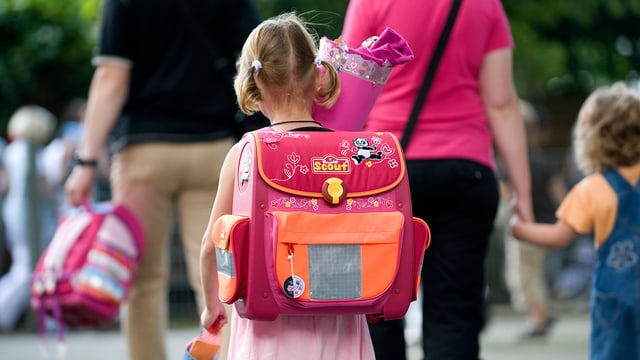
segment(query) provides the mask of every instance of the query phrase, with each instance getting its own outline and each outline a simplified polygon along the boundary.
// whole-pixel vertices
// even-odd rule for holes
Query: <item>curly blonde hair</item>
[[[587,174],[605,170],[609,168],[634,165],[640,162],[640,99],[639,95],[620,81],[610,86],[598,88],[585,100],[578,115],[577,124],[574,133],[574,153],[578,167]]]
[[[339,94],[340,86],[336,70],[328,63],[324,61],[317,63],[322,65],[326,71],[323,84],[316,84],[314,76],[317,52],[314,37],[303,20],[293,12],[288,12],[264,21],[251,32],[244,44],[237,66],[237,74],[234,80],[234,86],[240,110],[244,113],[249,115],[258,111],[260,102],[267,96],[274,104],[286,104],[290,96],[299,99],[306,99],[312,97],[318,104],[329,107],[335,103]],[[259,83],[263,89],[264,93],[258,88]]]

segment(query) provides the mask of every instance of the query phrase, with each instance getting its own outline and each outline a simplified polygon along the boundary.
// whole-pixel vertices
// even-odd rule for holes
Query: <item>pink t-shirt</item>
[[[460,158],[476,161],[495,168],[492,146],[492,140],[487,119],[479,93],[478,75],[484,56],[490,51],[514,46],[506,16],[499,0],[476,0],[463,2],[435,79],[406,153],[408,159]],[[451,6],[452,0],[411,1],[407,0],[351,0],[347,11],[342,37],[350,47],[358,47],[363,40],[380,33],[389,26],[407,40],[416,58],[408,64],[396,66],[370,114],[365,129],[391,131],[400,138],[419,89],[423,81],[426,68]]]

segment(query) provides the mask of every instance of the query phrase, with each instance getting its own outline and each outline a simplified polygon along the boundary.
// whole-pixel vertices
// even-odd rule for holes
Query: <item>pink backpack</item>
[[[245,135],[240,144],[240,153],[234,188],[233,214],[223,216],[214,223],[211,234],[216,250],[220,299],[227,303],[233,303],[241,317],[260,320],[273,320],[279,315],[318,315],[367,314],[372,318],[398,319],[405,314],[411,301],[416,299],[423,256],[429,242],[429,229],[425,222],[412,216],[411,199],[403,154],[397,139],[389,132],[277,132],[261,130]]]
[[[125,206],[102,203],[91,208],[87,206],[76,209],[61,221],[52,240],[41,256],[32,275],[31,306],[39,313],[41,332],[45,315],[53,317],[59,324],[60,337],[62,333],[62,324],[73,326],[97,326],[112,322],[117,314],[121,303],[126,298],[144,249],[144,237],[142,228],[132,213]]]

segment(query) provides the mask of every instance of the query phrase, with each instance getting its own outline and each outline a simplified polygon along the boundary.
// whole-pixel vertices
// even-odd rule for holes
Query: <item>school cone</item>
[[[202,329],[199,335],[189,342],[186,347],[184,356],[184,360],[217,360],[219,357],[219,349],[222,341],[220,331],[222,327],[220,321],[216,321],[206,329]]]

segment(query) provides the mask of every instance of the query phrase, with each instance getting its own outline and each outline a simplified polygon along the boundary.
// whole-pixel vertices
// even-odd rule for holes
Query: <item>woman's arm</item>
[[[229,151],[222,166],[218,187],[209,222],[202,240],[200,259],[200,269],[205,301],[205,308],[201,316],[201,320],[203,327],[207,328],[217,320],[223,324],[227,322],[224,306],[219,298],[218,290],[217,269],[215,250],[211,237],[211,229],[215,221],[224,214],[231,214],[233,201],[233,191],[239,151],[236,143]]]
[[[491,131],[497,151],[503,163],[513,188],[515,204],[514,209],[523,220],[531,222],[534,220],[532,206],[531,194],[530,173],[527,154],[525,129],[519,106],[519,100],[514,87],[512,77],[512,51],[509,47],[490,52],[486,55],[480,70],[479,79],[481,97],[487,114]]]

